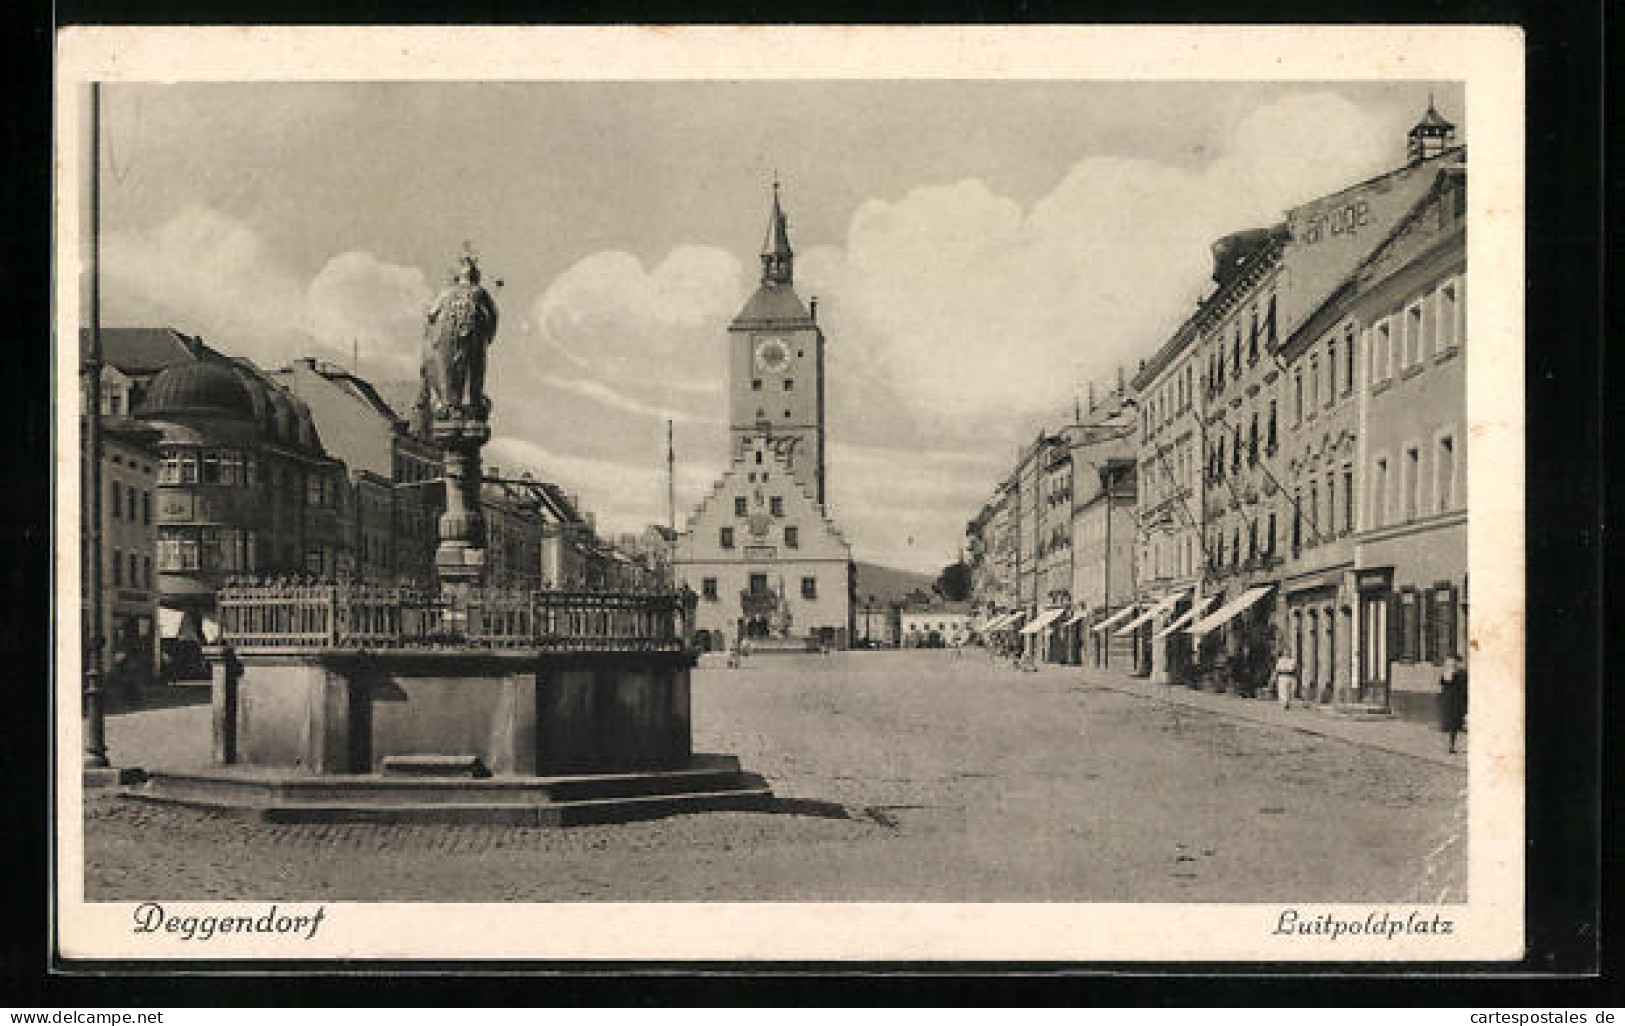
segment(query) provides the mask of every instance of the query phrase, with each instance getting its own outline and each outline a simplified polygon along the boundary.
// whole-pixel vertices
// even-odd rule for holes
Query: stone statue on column
[[[490,437],[490,403],[484,393],[487,351],[495,336],[499,316],[494,300],[481,283],[480,271],[472,254],[465,252],[447,287],[435,299],[426,313],[423,377],[427,387],[431,438],[444,449],[446,507],[440,519],[436,567],[443,590],[465,590],[482,584],[486,562],[486,529],[481,500],[482,472],[480,450]]]

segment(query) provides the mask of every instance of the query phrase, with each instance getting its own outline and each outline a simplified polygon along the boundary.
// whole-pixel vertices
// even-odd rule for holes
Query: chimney
[[[809,307],[809,311],[810,319],[816,322],[819,302],[819,298],[815,295],[810,298]]]

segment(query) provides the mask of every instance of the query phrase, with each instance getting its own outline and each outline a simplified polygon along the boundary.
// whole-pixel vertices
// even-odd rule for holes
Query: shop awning
[[[1069,627],[1075,625],[1086,619],[1089,614],[1087,610],[1079,610],[1071,615],[1060,627]]]
[[[1132,604],[1125,607],[1102,622],[1093,626],[1092,631],[1101,632],[1109,630],[1139,611],[1139,606]]]
[[[983,631],[989,633],[1007,630],[1019,618],[1025,614],[1019,612],[1008,612],[996,616],[983,627]]]
[[[1043,629],[1065,614],[1065,607],[1047,610],[1021,629],[1020,634],[1033,634]]]
[[[1254,587],[1249,589],[1214,613],[1203,618],[1190,627],[1190,633],[1197,636],[1205,635],[1223,625],[1267,595],[1274,588],[1272,584]]]
[[[1185,629],[1200,615],[1212,609],[1218,600],[1218,596],[1207,596],[1197,602],[1187,611],[1161,630],[1154,634],[1154,638],[1164,638],[1171,634]]]
[[[1190,589],[1183,589],[1166,596],[1116,631],[1116,636],[1126,636],[1147,622],[1172,609],[1188,594]]]

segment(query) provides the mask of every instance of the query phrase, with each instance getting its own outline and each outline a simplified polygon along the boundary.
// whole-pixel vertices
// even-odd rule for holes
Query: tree
[[[969,567],[961,560],[946,566],[937,577],[934,587],[944,600],[957,602],[967,600],[970,593],[971,579]]]

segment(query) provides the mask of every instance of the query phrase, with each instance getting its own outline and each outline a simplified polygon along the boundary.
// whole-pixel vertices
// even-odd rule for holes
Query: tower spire
[[[762,265],[762,285],[788,285],[793,283],[793,252],[787,234],[787,219],[780,202],[780,183],[776,171],[772,183],[772,206],[761,255]]]

